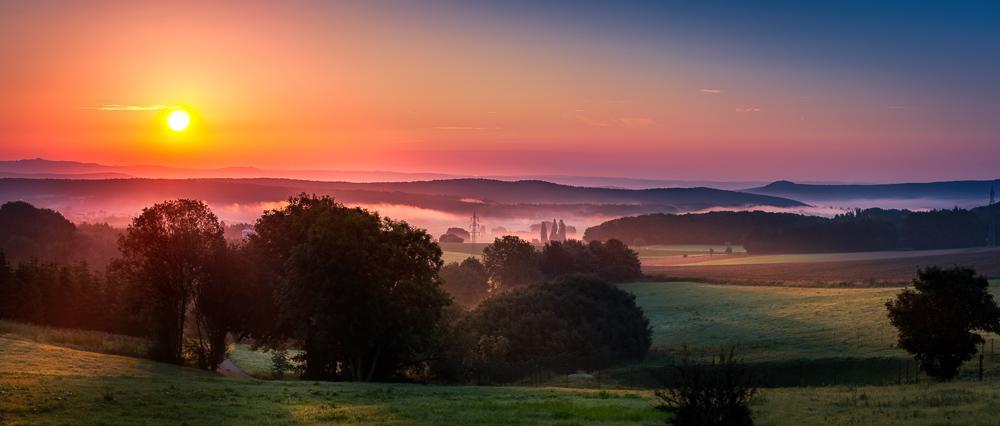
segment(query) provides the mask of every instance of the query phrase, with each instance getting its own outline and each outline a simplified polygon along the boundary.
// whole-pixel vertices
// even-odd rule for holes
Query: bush
[[[698,363],[686,349],[679,363],[675,366],[677,377],[673,387],[655,391],[655,395],[663,402],[659,408],[672,414],[671,423],[675,425],[695,425],[702,426],[715,425],[736,426],[753,424],[749,403],[759,390],[756,382],[737,357],[735,348],[720,349],[718,356],[713,356],[708,364]]]

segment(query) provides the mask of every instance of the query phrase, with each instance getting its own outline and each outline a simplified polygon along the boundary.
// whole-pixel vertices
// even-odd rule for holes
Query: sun
[[[190,116],[185,110],[175,110],[169,113],[166,120],[169,128],[176,132],[181,132],[188,128],[191,120]]]

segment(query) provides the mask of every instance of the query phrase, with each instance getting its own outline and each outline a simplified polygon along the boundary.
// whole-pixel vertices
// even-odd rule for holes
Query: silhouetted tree
[[[631,281],[642,277],[641,264],[637,253],[622,242],[615,239],[611,239],[603,244],[599,241],[591,241],[588,245],[597,266],[595,273],[603,279],[615,282],[622,282]]]
[[[570,277],[559,281],[517,288],[485,300],[465,318],[459,326],[464,336],[455,340],[466,342],[465,355],[452,363],[464,363],[478,381],[508,381],[516,379],[539,369],[563,373],[573,372],[579,369],[600,369],[620,362],[641,360],[651,346],[651,331],[648,320],[636,303],[633,295],[603,281],[585,277]]]
[[[956,267],[949,269],[930,267],[918,272],[918,276],[913,282],[914,289],[906,289],[886,304],[890,321],[898,330],[900,347],[913,354],[927,374],[940,380],[949,380],[955,377],[961,364],[969,360],[976,351],[976,346],[984,341],[977,331],[1000,332],[1000,310],[988,290],[989,284],[986,278],[977,274],[972,268]]]
[[[214,370],[225,358],[227,350],[226,338],[229,333],[247,329],[247,317],[254,309],[252,295],[246,285],[250,268],[245,257],[240,255],[238,247],[230,246],[214,253],[206,270],[205,278],[195,290],[193,299],[192,322],[189,326],[193,337],[189,343],[188,350],[200,368]]]
[[[142,297],[143,309],[153,342],[151,355],[153,359],[180,364],[183,360],[185,319],[202,286],[209,280],[208,269],[226,247],[222,228],[217,218],[203,202],[183,199],[160,203],[145,209],[131,224],[119,243],[123,265],[135,292]]]
[[[590,274],[595,273],[599,266],[590,246],[576,240],[563,242],[555,241],[545,245],[541,252],[540,266],[542,273],[551,278],[575,274]]]
[[[469,257],[460,263],[454,262],[448,264],[441,268],[439,274],[443,283],[443,287],[453,298],[457,303],[467,306],[477,305],[489,293],[489,276],[484,265],[477,258]]]
[[[491,285],[496,289],[511,288],[535,283],[541,280],[538,255],[534,247],[528,242],[514,236],[505,236],[497,239],[492,243],[484,248],[483,255],[483,262],[490,277]]]
[[[265,213],[258,221],[248,243],[265,267],[266,281],[272,286],[277,313],[272,329],[260,335],[277,349],[289,338],[302,343],[303,353],[298,359],[304,363],[304,377],[311,379],[388,380],[398,376],[405,368],[421,361],[433,342],[434,328],[449,297],[441,290],[437,273],[442,264],[440,249],[425,232],[359,208],[348,208],[327,197],[301,196],[290,200],[285,208]]]
[[[548,228],[548,223],[545,221],[543,221],[540,226],[540,241],[543,245],[549,241],[549,236],[547,226]]]
[[[464,242],[463,238],[449,233],[445,233],[447,234],[442,234],[439,238],[439,242],[444,243],[462,243]]]

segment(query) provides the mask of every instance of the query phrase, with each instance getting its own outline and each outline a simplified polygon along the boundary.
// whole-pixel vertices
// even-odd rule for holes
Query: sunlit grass
[[[87,351],[135,357],[143,357],[148,354],[149,343],[146,339],[95,331],[57,328],[7,321],[0,321],[0,336],[7,334],[34,341],[78,349]]]

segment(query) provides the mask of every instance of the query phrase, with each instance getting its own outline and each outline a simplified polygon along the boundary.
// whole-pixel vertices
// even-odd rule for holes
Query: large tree
[[[601,280],[580,276],[575,276],[556,281],[513,289],[486,300],[468,314],[458,326],[461,332],[457,339],[466,342],[466,354],[454,362],[468,363],[467,368],[481,369],[473,375],[484,381],[501,381],[512,380],[539,369],[567,373],[582,369],[601,369],[619,362],[641,360],[651,346],[651,327],[642,310],[635,302],[635,296]]]
[[[145,209],[136,217],[120,240],[121,263],[135,297],[141,302],[153,346],[150,354],[154,359],[178,364],[183,362],[185,322],[192,305],[205,286],[212,285],[209,269],[226,248],[222,225],[204,202],[182,199],[160,203]]]
[[[441,266],[441,250],[425,232],[359,208],[348,208],[329,198],[302,195],[290,200],[286,208],[267,212],[259,220],[249,241],[249,248],[265,267],[276,309],[273,328],[259,334],[277,348],[283,340],[293,339],[303,346],[304,377],[312,379],[389,380],[420,361],[432,342],[434,327],[449,299],[439,286],[438,271]]]
[[[537,283],[542,279],[539,267],[539,255],[532,244],[514,236],[505,236],[497,239],[483,250],[483,262],[490,277],[491,285],[497,289],[510,288]]]
[[[913,289],[907,289],[886,304],[890,321],[899,331],[899,346],[913,354],[927,374],[940,380],[950,380],[957,375],[959,367],[976,353],[976,346],[985,340],[976,332],[1000,332],[1000,309],[988,290],[989,284],[986,278],[978,274],[971,268],[957,267],[946,269],[931,267],[919,271],[918,276],[913,282]]]

